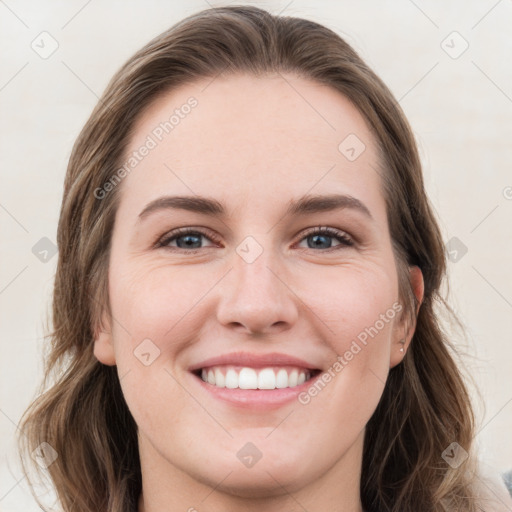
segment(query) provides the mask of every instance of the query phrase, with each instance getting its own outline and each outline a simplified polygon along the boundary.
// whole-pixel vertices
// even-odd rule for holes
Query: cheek
[[[304,291],[303,296],[309,297],[308,305],[317,313],[327,330],[326,335],[335,350],[340,354],[351,348],[352,342],[356,341],[362,346],[370,348],[370,340],[375,339],[383,340],[389,337],[394,324],[398,319],[401,307],[398,303],[398,291],[395,274],[387,272],[384,267],[376,268],[360,267],[355,266],[338,269],[330,274],[315,280],[315,294],[311,293],[311,282],[309,282],[309,292]]]
[[[197,337],[200,324],[194,314],[195,305],[204,293],[205,284],[195,272],[183,272],[184,268],[160,267],[149,264],[139,266],[124,267],[120,264],[110,274],[110,296],[113,319],[113,338],[116,361],[122,388],[134,416],[145,424],[151,425],[155,418],[147,412],[152,410],[151,404],[158,406],[159,397],[174,397],[173,409],[178,411],[182,405],[179,399],[183,393],[180,387],[170,374],[174,372],[174,364],[180,353],[191,341]]]
[[[320,281],[322,293],[314,294],[308,304],[322,321],[325,342],[329,344],[332,354],[332,360],[324,380],[325,387],[322,383],[305,394],[303,402],[307,403],[321,393],[324,397],[329,396],[329,401],[340,405],[339,411],[358,411],[352,418],[343,417],[344,412],[340,413],[344,423],[354,420],[354,426],[364,424],[371,414],[382,393],[389,369],[391,348],[394,331],[399,320],[402,307],[398,300],[398,290],[395,274],[385,271],[385,267],[369,269],[352,267],[339,270],[336,277]]]
[[[150,263],[125,269],[120,267],[110,276],[112,310],[113,314],[130,334],[134,344],[146,338],[152,339],[162,350],[166,350],[170,342],[179,338],[176,334],[188,329],[190,333],[194,332],[190,319],[194,317],[194,310],[201,298],[215,283],[215,277],[211,273],[160,264]]]

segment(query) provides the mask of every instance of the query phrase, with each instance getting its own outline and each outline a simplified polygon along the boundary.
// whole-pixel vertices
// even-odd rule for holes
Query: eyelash
[[[187,253],[193,254],[205,248],[187,249],[176,247],[169,247],[168,244],[181,236],[185,236],[190,234],[197,235],[201,235],[213,242],[220,243],[220,238],[211,233],[206,233],[200,229],[190,228],[179,228],[169,233],[168,233],[158,240],[156,244],[156,248],[165,248],[173,251],[182,250]],[[320,252],[329,252],[331,251],[354,246],[355,244],[354,240],[342,231],[328,227],[316,227],[310,229],[305,232],[299,242],[308,237],[314,235],[327,235],[338,240],[340,244],[339,246],[331,247]]]

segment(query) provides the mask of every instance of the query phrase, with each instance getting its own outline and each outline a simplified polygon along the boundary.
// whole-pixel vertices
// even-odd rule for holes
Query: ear
[[[100,324],[95,330],[94,343],[94,354],[98,361],[109,366],[114,366],[116,363],[112,334],[111,323],[108,318],[106,312],[104,312],[101,319]]]
[[[424,283],[422,271],[419,267],[414,265],[409,267],[409,275],[412,289],[417,301],[417,305],[415,315],[417,317],[420,307],[423,301],[424,295]],[[414,332],[414,330],[410,335],[411,339]],[[415,324],[412,327],[413,330],[415,327]]]
[[[412,325],[407,325],[407,321],[402,321],[397,324],[394,334],[393,333],[394,338],[392,342],[390,361],[390,368],[394,367],[402,361],[410,344],[416,328],[416,319],[422,302],[424,297],[424,284],[423,275],[420,268],[414,265],[409,267],[409,278],[413,292],[416,298],[417,305]]]

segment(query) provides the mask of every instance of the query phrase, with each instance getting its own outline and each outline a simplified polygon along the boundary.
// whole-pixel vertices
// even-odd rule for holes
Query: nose
[[[224,326],[255,334],[274,334],[291,328],[298,318],[298,306],[299,300],[293,291],[293,283],[286,283],[286,274],[276,259],[270,256],[270,251],[265,251],[254,261],[249,263],[237,254],[234,254],[232,269],[223,281],[220,289],[221,297],[217,311],[218,321]]]

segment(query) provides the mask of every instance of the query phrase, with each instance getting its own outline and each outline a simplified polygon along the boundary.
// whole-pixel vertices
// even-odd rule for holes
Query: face
[[[143,114],[136,125],[126,157],[132,168],[119,185],[120,201],[113,234],[109,273],[111,315],[95,339],[95,356],[104,364],[117,365],[124,397],[138,426],[141,459],[163,471],[244,496],[278,492],[281,484],[292,492],[347,466],[359,467],[365,426],[377,406],[390,368],[400,362],[412,334],[406,332],[401,318],[396,267],[388,227],[375,140],[358,110],[336,90],[291,75],[259,77],[239,75],[188,84],[157,99]]]

